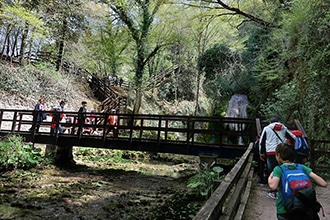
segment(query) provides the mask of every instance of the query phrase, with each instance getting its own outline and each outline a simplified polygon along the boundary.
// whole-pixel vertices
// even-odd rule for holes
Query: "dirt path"
[[[276,215],[275,200],[271,199],[272,198],[267,197],[266,192],[270,189],[268,189],[267,185],[257,184],[259,183],[253,183],[252,191],[251,191],[248,203],[245,212],[243,220],[277,220]],[[330,188],[316,187],[317,197],[320,202],[323,206],[325,217],[323,217],[321,211],[319,214],[321,220],[330,220]],[[328,187],[330,184],[330,180],[328,180]]]

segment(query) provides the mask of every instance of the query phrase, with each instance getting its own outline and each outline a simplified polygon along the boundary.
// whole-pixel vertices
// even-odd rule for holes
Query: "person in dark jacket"
[[[85,123],[87,116],[87,103],[86,101],[82,101],[82,106],[79,108],[78,113],[78,124],[79,128],[78,129],[78,134],[77,132],[78,136],[82,131],[82,127]]]
[[[39,99],[37,104],[35,105],[34,109],[33,118],[34,116],[33,122],[35,122],[35,125],[31,125],[33,126],[29,129],[29,131],[33,131],[34,128],[35,130],[35,132],[39,132],[39,129],[42,122],[44,120],[47,118],[47,114],[44,111],[44,101],[43,99]]]

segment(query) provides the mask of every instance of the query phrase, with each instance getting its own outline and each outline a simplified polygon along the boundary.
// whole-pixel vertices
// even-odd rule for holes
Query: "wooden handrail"
[[[253,148],[253,143],[250,143],[249,146],[242,157],[225,177],[223,181],[219,185],[216,189],[211,195],[204,205],[193,219],[194,220],[215,220],[222,219],[227,220],[236,219],[240,219],[240,215],[242,208],[244,211],[244,207],[240,207],[245,204],[240,199],[242,193],[249,193],[248,178],[252,181],[253,171],[251,168],[253,155],[251,152]]]
[[[307,135],[303,127],[298,119],[295,119],[294,121],[296,126],[302,133],[305,138],[307,138]]]
[[[256,126],[257,132],[257,136],[260,137],[262,132],[262,128],[261,123],[259,118],[254,119],[256,120]]]

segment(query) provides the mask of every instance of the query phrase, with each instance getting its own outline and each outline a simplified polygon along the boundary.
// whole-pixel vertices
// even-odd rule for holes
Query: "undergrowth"
[[[22,137],[14,135],[8,135],[0,144],[1,149],[0,154],[0,167],[5,170],[18,169],[29,169],[38,165],[43,159],[40,153],[42,149],[38,148],[34,148],[31,144],[25,144]]]
[[[213,185],[215,180],[222,178],[220,175],[224,170],[224,169],[218,166],[213,167],[211,170],[207,167],[209,166],[203,164],[199,172],[194,176],[190,178],[187,184],[187,186],[189,189],[189,194],[197,196],[201,196],[206,198],[206,197],[212,193]]]

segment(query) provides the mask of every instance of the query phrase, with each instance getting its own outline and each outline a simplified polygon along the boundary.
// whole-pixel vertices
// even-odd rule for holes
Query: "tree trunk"
[[[199,104],[199,100],[200,84],[200,80],[202,72],[199,70],[198,69],[197,78],[196,94],[195,101],[195,110],[194,115],[197,116],[197,114],[200,110]]]
[[[9,41],[10,33],[12,29],[10,25],[8,25],[6,29],[6,33],[5,38],[3,44],[2,51],[1,49],[1,54],[2,56],[5,52],[7,47],[7,42]],[[7,53],[6,55],[8,55]]]
[[[24,24],[26,25],[24,30],[22,34],[21,46],[20,51],[19,58],[19,62],[22,66],[24,59],[24,54],[26,46],[27,37],[29,32],[29,27],[28,23]]]
[[[135,101],[133,113],[136,114],[140,113],[139,112],[140,106],[141,108],[142,98],[142,90],[140,86],[136,91],[136,101]]]
[[[59,49],[57,57],[56,66],[56,70],[59,71],[60,71],[61,68],[62,58],[63,60],[64,45],[66,33],[67,27],[67,22],[65,17],[63,20],[61,37],[59,41]]]
[[[136,40],[137,49],[137,53],[136,68],[135,77],[137,89],[136,90],[136,101],[134,107],[134,114],[138,114],[141,106],[142,98],[142,87],[143,73],[145,66],[145,58],[144,54],[145,52],[144,50],[145,46],[145,42],[142,40],[138,40],[137,42]]]
[[[28,52],[27,59],[29,63],[31,62],[31,58],[33,46],[33,43],[34,39],[32,35],[31,37],[28,44],[26,45],[30,45],[29,46]],[[33,33],[35,29],[35,28],[34,26],[31,32]]]
[[[18,38],[20,34],[21,30],[20,32],[21,29],[19,29],[21,28],[17,29],[15,36],[14,41],[12,44],[11,55],[9,56],[13,56],[11,57],[18,55],[14,52],[16,52],[16,50],[18,42]]]

